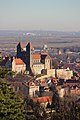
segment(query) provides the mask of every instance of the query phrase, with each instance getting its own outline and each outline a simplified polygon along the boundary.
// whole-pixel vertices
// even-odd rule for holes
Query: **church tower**
[[[21,53],[23,49],[23,45],[22,42],[18,42],[20,43],[17,45],[17,57],[20,58],[22,57]]]
[[[45,59],[45,69],[50,69],[51,67],[51,59],[49,55],[47,55]]]
[[[27,60],[27,66],[28,70],[31,70],[32,68],[32,61],[33,49],[31,42],[29,42],[26,47]]]

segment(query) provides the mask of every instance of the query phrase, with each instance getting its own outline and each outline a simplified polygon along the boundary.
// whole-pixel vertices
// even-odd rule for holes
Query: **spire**
[[[21,48],[22,49],[23,49],[23,45],[22,42],[19,42],[19,44]]]
[[[34,50],[33,49],[33,47],[31,42],[28,42],[27,45],[28,47],[29,45],[30,49]]]
[[[33,46],[32,48],[32,43],[30,41],[29,45],[30,43],[30,47],[32,50]]]

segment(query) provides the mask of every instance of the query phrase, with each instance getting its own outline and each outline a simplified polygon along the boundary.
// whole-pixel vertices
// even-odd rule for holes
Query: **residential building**
[[[35,83],[32,81],[29,82],[27,83],[28,82],[24,83],[24,84],[28,90],[28,94],[30,97],[34,97],[38,95],[39,89],[39,85]]]

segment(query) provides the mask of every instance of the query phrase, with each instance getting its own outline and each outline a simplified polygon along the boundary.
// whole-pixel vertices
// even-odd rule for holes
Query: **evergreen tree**
[[[7,83],[0,79],[0,120],[25,120],[23,113],[24,109],[24,107],[23,102],[21,98],[17,97],[13,91],[13,89],[9,86],[11,85]]]
[[[57,89],[56,91],[56,87],[53,92],[52,103],[51,107],[54,108],[57,112],[59,110],[60,106],[60,99]]]

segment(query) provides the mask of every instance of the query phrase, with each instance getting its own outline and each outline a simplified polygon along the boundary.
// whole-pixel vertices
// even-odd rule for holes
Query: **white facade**
[[[33,64],[33,68],[34,72],[35,75],[40,74],[41,74],[41,70],[44,69],[44,64],[40,63],[39,64],[37,63],[38,64]]]
[[[14,59],[12,62],[12,71],[15,72],[20,73],[24,73],[26,70],[26,64],[19,64],[17,65]]]
[[[29,88],[29,93],[27,93],[31,96],[29,97],[34,97],[36,93],[36,91],[39,91],[39,86],[34,85],[30,85]]]

